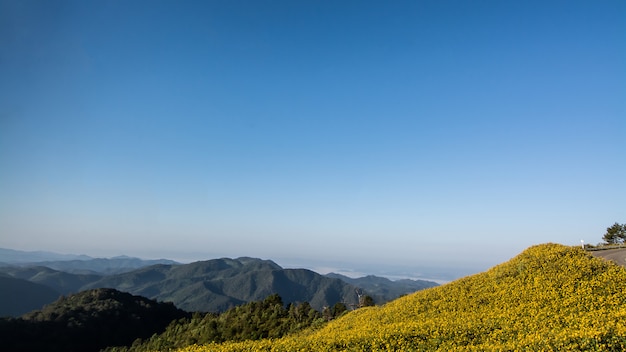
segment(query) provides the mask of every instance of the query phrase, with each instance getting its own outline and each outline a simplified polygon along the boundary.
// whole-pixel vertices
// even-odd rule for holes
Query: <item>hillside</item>
[[[323,313],[316,311],[307,303],[285,306],[280,296],[276,295],[271,295],[264,300],[247,303],[230,309],[221,314],[207,313],[203,314],[194,313],[191,318],[180,319],[172,322],[162,334],[156,334],[145,340],[141,341],[137,340],[133,342],[132,346],[107,348],[106,352],[138,352],[171,351],[197,343],[256,340],[269,338],[274,339],[303,330],[311,326],[322,326],[327,320],[335,318],[346,311],[346,306],[339,305]]]
[[[326,307],[341,302],[349,306],[356,305],[358,301],[357,287],[362,288],[365,294],[370,295],[369,288],[348,283],[339,278],[327,277],[306,269],[284,269],[272,261],[253,258],[244,257],[235,259],[226,258],[201,261],[183,265],[157,265],[143,268],[123,274],[106,276],[81,288],[88,289],[100,287],[109,287],[163,301],[171,301],[179,308],[189,311],[222,312],[231,307],[254,301],[260,301],[273,294],[277,294],[281,296],[285,304],[307,302],[316,310],[321,311]],[[374,289],[373,281],[385,283],[385,288],[373,290],[378,303],[385,302],[396,298],[403,294],[424,288],[426,284],[437,285],[426,281],[421,283],[393,282],[382,278],[370,277],[366,279]]]
[[[321,310],[325,306],[330,306],[338,302],[349,304],[357,304],[356,288],[338,279],[328,278],[307,269],[283,269],[272,261],[250,258],[233,259],[223,258],[181,265],[156,265],[117,275],[106,276],[85,286],[81,289],[108,287],[162,301],[171,301],[179,308],[189,311],[221,312],[231,307],[252,301],[262,300],[271,294],[279,294],[286,304],[307,301],[316,309]]]
[[[94,274],[74,274],[52,269],[44,266],[20,267],[13,266],[9,267],[4,267],[0,268],[0,273],[16,278],[27,280],[33,283],[44,285],[62,294],[76,293],[86,284],[99,280],[103,276]],[[51,303],[51,301],[45,303]]]
[[[9,316],[18,316],[42,307],[46,304],[58,298],[61,294],[47,286],[34,283],[24,280],[0,275],[0,317]]]
[[[18,319],[0,319],[0,339],[4,351],[61,351],[68,352],[73,351],[82,352],[97,351],[110,345],[129,345],[137,338],[145,338],[163,331],[172,320],[189,316],[170,303],[162,303],[110,289],[96,289],[64,297],[41,309],[24,315]]]
[[[447,351],[456,349],[480,351],[511,350],[626,350],[626,271],[613,263],[598,259],[581,249],[552,244],[531,247],[516,257],[483,273],[469,276],[445,285],[411,294],[379,307],[361,308],[331,322],[323,328],[271,341],[229,343],[204,347],[193,346],[179,351],[279,351],[312,350],[325,351],[432,350]]]
[[[377,304],[388,302],[390,297],[396,298],[404,295],[428,288],[438,286],[438,284],[433,281],[405,279],[394,281],[386,278],[370,275],[358,278],[352,278],[336,273],[330,273],[325,275],[332,278],[337,278],[354,286],[363,289],[368,295],[372,297]]]
[[[338,275],[336,278],[326,277],[305,269],[284,269],[272,261],[246,257],[234,259],[224,258],[197,262],[188,264],[160,264],[147,266],[117,274],[94,274],[95,269],[102,271],[125,268],[135,265],[144,265],[149,262],[127,257],[117,257],[109,259],[95,259],[83,261],[43,262],[41,264],[54,264],[61,268],[67,268],[74,273],[52,269],[43,265],[29,266],[10,266],[0,267],[0,273],[18,279],[23,279],[35,283],[45,285],[62,294],[70,294],[84,290],[107,287],[155,299],[174,302],[177,306],[188,311],[222,312],[233,306],[264,299],[271,294],[278,293],[287,303],[308,302],[316,309],[320,311],[326,306],[331,306],[341,301],[349,306],[357,302],[356,287],[361,288],[364,294],[372,296],[377,304],[383,303],[407,293],[437,284],[433,282],[405,280],[393,281],[379,277],[371,276],[360,279],[352,279]],[[41,303],[37,302],[24,309],[31,310],[41,308]],[[0,285],[0,295],[6,294],[7,288]],[[166,263],[172,261],[161,260]]]

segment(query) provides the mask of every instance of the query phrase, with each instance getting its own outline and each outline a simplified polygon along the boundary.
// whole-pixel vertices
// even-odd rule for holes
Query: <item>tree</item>
[[[375,304],[374,300],[371,296],[367,295],[363,298],[362,304],[361,302],[361,307],[365,307],[374,306]]]
[[[374,301],[372,297],[368,295],[364,295],[361,289],[357,287],[356,292],[358,299],[358,308],[370,306],[374,306],[375,305]]]
[[[626,242],[626,224],[619,224],[617,222],[610,227],[608,227],[606,232],[603,237],[603,240],[608,244],[620,244]]]
[[[342,314],[348,310],[345,304],[340,302],[338,302],[332,307],[331,314],[332,312],[332,317],[335,318],[339,317]]]

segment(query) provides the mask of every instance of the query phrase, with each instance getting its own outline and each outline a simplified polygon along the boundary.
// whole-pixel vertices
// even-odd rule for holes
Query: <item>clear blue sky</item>
[[[0,0],[0,247],[106,256],[124,254],[148,257],[204,258],[245,256],[412,266],[451,265],[486,268],[508,259],[530,245],[547,242],[570,244],[599,243],[606,227],[626,219],[626,1],[64,1]]]

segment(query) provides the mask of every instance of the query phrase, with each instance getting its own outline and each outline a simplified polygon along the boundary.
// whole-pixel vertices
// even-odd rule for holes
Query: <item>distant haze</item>
[[[533,244],[552,242],[575,245],[600,242],[607,225],[626,222],[626,69],[626,1],[261,1],[39,1],[1,0],[0,9],[0,247],[108,257],[120,255],[188,261],[243,256],[271,259],[278,263],[397,275],[442,273],[451,277],[479,271],[507,260]]]

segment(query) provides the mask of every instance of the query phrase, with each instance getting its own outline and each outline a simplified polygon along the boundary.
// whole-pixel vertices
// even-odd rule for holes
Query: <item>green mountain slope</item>
[[[324,306],[331,306],[336,303],[356,304],[358,298],[355,293],[355,287],[337,279],[325,277],[307,269],[283,269],[272,261],[248,258],[229,259],[228,258],[197,262],[185,265],[156,265],[117,275],[106,276],[99,280],[85,285],[81,289],[88,289],[100,287],[109,287],[158,300],[174,302],[179,308],[191,311],[219,312],[243,303],[262,300],[273,294],[279,294],[286,304],[296,302],[309,302],[314,309],[322,310]]]
[[[395,281],[390,280],[386,278],[370,275],[359,278],[351,278],[340,274],[330,273],[325,275],[328,277],[338,278],[345,282],[349,283],[364,290],[367,294],[372,297],[376,303],[383,303],[388,301],[390,296],[394,298],[428,288],[438,286],[438,284],[432,281],[404,279]]]
[[[56,270],[44,266],[22,267],[11,266],[0,268],[0,273],[16,278],[27,280],[34,283],[47,286],[62,294],[66,294],[78,292],[80,288],[88,283],[101,279],[102,275],[90,274],[74,274]],[[50,303],[54,300],[52,300],[45,303]]]
[[[328,351],[382,351],[394,350],[417,351],[441,351],[462,350],[466,351],[559,350],[602,350],[623,351],[626,347],[626,269],[609,262],[596,258],[581,249],[552,244],[533,246],[511,260],[482,273],[466,277],[448,284],[411,294],[379,307],[362,308],[345,315],[320,329],[272,341],[246,342],[190,347],[180,351],[284,351],[305,350]]]
[[[73,273],[53,269],[43,266],[12,266],[0,267],[0,272],[9,276],[45,285],[63,294],[77,293],[81,290],[108,287],[158,300],[174,302],[178,306],[188,311],[222,312],[231,307],[263,299],[277,292],[287,303],[308,302],[316,309],[321,311],[325,306],[331,306],[338,302],[342,302],[349,306],[357,303],[356,287],[361,288],[363,293],[374,297],[375,301],[380,304],[425,287],[413,282],[393,282],[387,279],[370,276],[362,279],[351,279],[340,275],[336,278],[326,277],[305,269],[284,269],[272,261],[246,257],[234,259],[224,258],[185,264],[156,264],[113,275],[94,274],[92,269],[105,270],[108,266],[109,270],[127,268],[131,265],[145,265],[146,261],[137,261],[133,258],[113,258],[109,260],[98,260],[53,262],[62,266],[66,265]],[[34,310],[42,305],[30,307]],[[79,272],[87,272],[92,274],[79,274]]]

